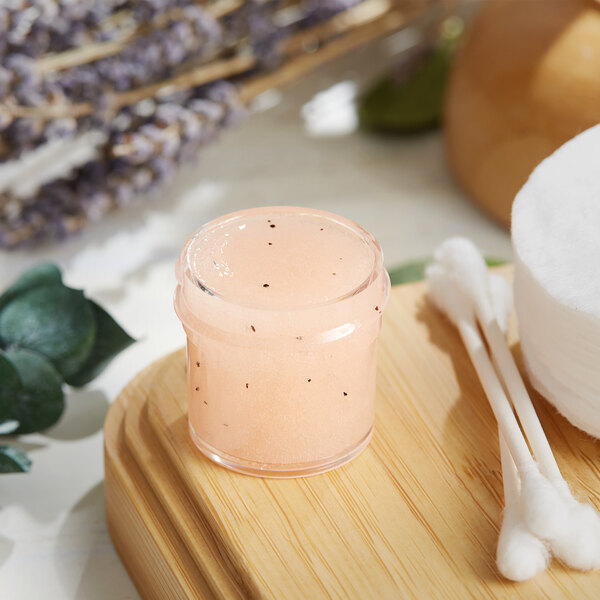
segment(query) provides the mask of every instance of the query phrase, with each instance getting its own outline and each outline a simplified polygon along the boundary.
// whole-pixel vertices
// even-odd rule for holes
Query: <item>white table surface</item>
[[[160,194],[101,222],[73,241],[28,252],[0,253],[0,289],[4,287],[26,267],[42,260],[56,261],[63,267],[67,284],[81,288],[106,307],[139,341],[120,356],[98,379],[82,390],[68,392],[67,408],[60,422],[44,434],[23,436],[18,444],[27,449],[34,463],[30,474],[0,475],[0,597],[9,600],[125,600],[139,597],[112,546],[105,525],[103,498],[102,425],[109,405],[129,379],[152,360],[184,344],[184,336],[171,306],[174,283],[173,264],[186,237],[199,225],[220,214],[255,205],[307,205],[338,213],[357,221],[371,231],[383,245],[387,266],[430,255],[435,245],[450,235],[468,235],[489,254],[510,259],[509,234],[491,222],[469,203],[453,181],[444,160],[441,135],[436,132],[408,138],[375,136],[353,131],[349,100],[354,82],[364,83],[380,66],[381,47],[371,47],[327,66],[280,94],[270,94],[262,104],[276,106],[257,112],[204,152],[198,164],[188,168]],[[340,81],[347,81],[303,110],[315,95]]]

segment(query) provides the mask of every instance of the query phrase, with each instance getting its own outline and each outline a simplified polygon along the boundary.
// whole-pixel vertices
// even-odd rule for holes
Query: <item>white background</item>
[[[406,138],[376,136],[354,131],[351,100],[356,81],[361,85],[382,67],[382,46],[361,50],[314,73],[280,95],[273,92],[261,100],[262,108],[204,152],[197,165],[186,168],[176,181],[157,195],[102,221],[74,240],[34,251],[0,254],[0,285],[2,289],[26,267],[41,260],[57,261],[64,269],[67,284],[81,288],[106,307],[139,341],[119,357],[103,375],[82,391],[68,391],[67,410],[59,423],[45,434],[20,438],[35,464],[29,474],[0,476],[0,597],[10,600],[128,599],[139,598],[112,546],[105,527],[103,499],[102,426],[109,405],[129,379],[152,360],[182,345],[185,339],[172,309],[173,267],[180,248],[191,231],[215,216],[245,207],[280,204],[312,206],[339,213],[362,224],[376,236],[384,249],[387,267],[429,255],[437,243],[453,234],[468,235],[490,255],[510,258],[509,235],[474,209],[452,180],[445,163],[441,135],[437,132]]]

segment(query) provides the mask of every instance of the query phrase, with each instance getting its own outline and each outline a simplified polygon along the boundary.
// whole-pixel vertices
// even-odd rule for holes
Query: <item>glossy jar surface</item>
[[[378,242],[365,230],[347,219],[317,210],[292,207],[261,207],[226,215],[203,226],[187,241],[177,265],[176,311],[187,333],[190,435],[198,448],[209,458],[233,470],[266,477],[293,477],[319,473],[340,466],[358,454],[368,443],[373,432],[376,376],[376,344],[390,285]]]

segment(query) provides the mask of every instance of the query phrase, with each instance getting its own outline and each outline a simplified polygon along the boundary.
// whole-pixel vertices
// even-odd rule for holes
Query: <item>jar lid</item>
[[[203,292],[239,306],[271,310],[293,310],[316,307],[334,303],[357,294],[378,276],[383,268],[383,260],[380,246],[370,233],[351,221],[327,212],[297,207],[261,207],[230,214],[210,222],[198,230],[187,243],[181,257],[179,279],[189,278]]]

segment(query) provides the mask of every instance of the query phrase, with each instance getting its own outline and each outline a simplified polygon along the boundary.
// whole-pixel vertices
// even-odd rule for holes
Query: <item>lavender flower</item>
[[[61,51],[85,42],[94,40],[94,36],[86,36],[90,29],[96,26],[116,9],[125,4],[125,0],[7,0],[0,8],[0,56],[12,53],[18,53],[33,57],[40,56],[47,51]]]
[[[138,194],[152,191],[171,178],[178,165],[195,157],[202,146],[215,138],[225,125],[239,119],[243,111],[233,85],[220,82],[190,92],[180,105],[170,99],[158,102],[152,115],[144,118],[133,116],[130,121],[137,128],[113,132],[102,155],[79,168],[69,177],[60,178],[42,186],[34,197],[21,199],[9,194],[0,195],[0,247],[11,248],[53,237],[61,238],[74,233],[112,209],[128,204]]]
[[[247,0],[240,8],[225,19],[223,26],[225,43],[232,46],[238,39],[245,39],[252,52],[258,58],[260,67],[273,68],[279,61],[279,46],[287,31],[287,26],[278,24],[276,17],[277,10],[285,3],[280,0],[272,0],[265,2],[261,0]]]
[[[113,115],[104,114],[104,105],[108,94],[142,86],[169,76],[183,62],[214,53],[221,40],[220,27],[200,6],[182,6],[175,18],[169,19],[164,26],[136,39],[119,54],[43,77],[37,72],[35,60],[25,54],[14,53],[9,55],[0,68],[0,101],[9,96],[20,105],[41,107],[74,102],[90,101],[96,105],[96,114],[89,118],[80,119],[77,124],[71,119],[65,119],[57,126],[40,119],[19,118],[10,123],[0,124],[3,140],[0,150],[0,162],[14,159],[48,141],[71,134],[76,130],[81,132],[93,127],[102,126],[103,121]],[[133,3],[128,8],[140,15],[153,15],[170,3],[160,0],[146,0]],[[184,4],[183,0],[171,4]],[[84,3],[78,9],[83,12]]]
[[[302,5],[302,9],[305,16],[305,25],[309,21],[316,22],[320,22],[328,19],[359,4],[361,0],[303,0]]]
[[[120,34],[120,26],[109,18],[118,10],[129,11],[132,19],[141,24],[149,22],[173,6],[193,5],[193,0],[4,0],[0,6],[0,57],[13,53],[24,54],[31,57],[38,57],[47,52],[59,52],[91,42],[107,41],[118,38]]]
[[[200,148],[215,139],[223,128],[238,120],[243,112],[233,84],[223,81],[170,95],[143,99],[114,113],[111,100],[115,94],[161,81],[194,64],[206,62],[218,53],[225,58],[233,53],[250,52],[258,59],[255,72],[275,68],[281,59],[282,41],[291,34],[313,26],[357,4],[361,0],[304,0],[294,5],[285,0],[246,0],[241,6],[216,22],[204,5],[192,0],[5,0],[0,3],[0,161],[15,158],[48,141],[90,130],[102,131],[107,140],[98,157],[74,170],[71,174],[43,184],[35,195],[26,198],[0,192],[0,247],[13,248],[75,233],[107,212],[132,201],[137,194],[150,192],[171,178],[180,164],[195,158]],[[117,54],[54,73],[40,74],[35,60],[46,52],[59,52],[90,41],[114,39],[119,33],[119,24],[109,17],[119,10],[125,11],[133,22],[144,26],[142,32]],[[52,118],[44,113],[48,106],[90,102],[94,111],[76,119],[71,117]],[[12,102],[39,110],[39,116],[13,118],[8,107]]]
[[[101,93],[108,91],[119,92],[142,86],[169,76],[184,62],[213,54],[221,42],[220,28],[213,18],[200,6],[185,6],[161,28],[151,30],[148,34],[138,37],[119,54],[70,69],[63,73],[56,74],[54,82],[59,85],[67,98],[72,102],[87,101],[95,101]]]

